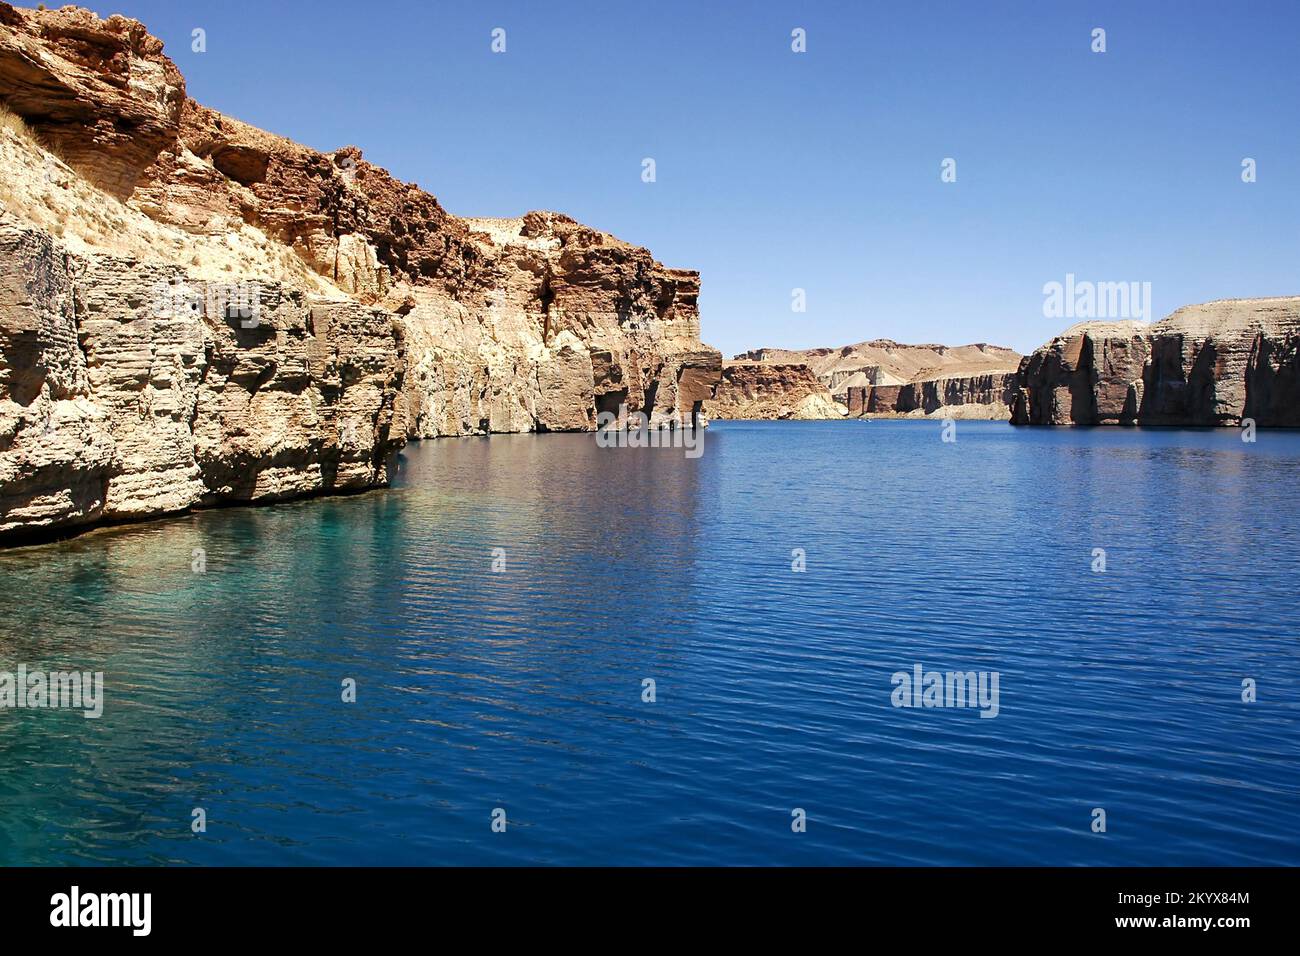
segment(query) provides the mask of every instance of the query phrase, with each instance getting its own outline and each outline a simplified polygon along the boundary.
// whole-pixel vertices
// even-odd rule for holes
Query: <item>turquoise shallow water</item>
[[[939,422],[715,423],[698,460],[671,449],[599,449],[591,435],[512,436],[422,443],[404,451],[394,488],[361,496],[222,510],[0,554],[0,666],[105,671],[104,717],[52,710],[0,710],[0,863],[1195,864],[1300,864],[1300,657],[1295,587],[1300,556],[1300,434],[1265,432],[1248,445],[1233,430],[1016,430],[998,423],[958,423],[957,443],[942,443]],[[999,672],[999,716],[982,720],[975,709],[893,707],[891,674],[923,668]],[[207,833],[190,832],[193,808],[207,810]],[[807,832],[791,832],[792,808],[807,811]],[[1106,809],[1107,833],[1090,831],[1095,807]],[[1242,702],[1242,679],[1257,681],[1258,701]],[[356,680],[357,702],[341,701],[342,679]],[[1093,548],[1106,549],[1106,572],[1093,572]],[[496,807],[506,810],[506,833],[490,829]],[[206,574],[191,571],[195,548],[206,553]],[[793,549],[804,549],[806,571],[791,571]],[[655,680],[656,702],[642,702],[645,678]],[[504,548],[505,571],[493,572],[493,548]]]

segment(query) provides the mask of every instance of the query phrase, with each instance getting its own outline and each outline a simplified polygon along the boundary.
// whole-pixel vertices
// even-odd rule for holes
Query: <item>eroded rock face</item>
[[[495,432],[590,430],[600,411],[643,411],[654,422],[698,416],[719,377],[722,357],[699,340],[699,273],[664,268],[645,250],[582,226],[560,214],[535,212],[514,220],[466,220],[491,272],[477,291],[453,296],[437,285],[415,287],[404,321],[409,331],[412,372],[407,385],[414,437],[431,437]]]
[[[1244,418],[1253,418],[1259,426],[1300,425],[1296,352],[1300,329],[1300,298],[1224,300],[1182,308],[1157,323],[1093,322],[1078,324],[1026,357],[1021,366],[1012,419],[1016,424],[1135,424],[1209,426],[1236,425]]]
[[[124,17],[99,18],[85,9],[22,10],[0,1],[0,104],[23,120],[26,131],[0,122],[0,249],[6,274],[0,288],[0,536],[148,516],[221,501],[263,500],[384,483],[388,455],[409,437],[593,429],[598,412],[626,407],[658,422],[699,416],[720,375],[721,356],[699,341],[699,273],[663,267],[645,250],[556,213],[534,212],[513,220],[464,219],[445,212],[435,197],[367,162],[354,146],[323,154],[217,113],[187,98],[183,77],[142,24]],[[259,324],[247,329],[219,303],[222,288],[255,286]],[[199,308],[179,311],[157,301],[159,284],[198,290]]]
[[[116,450],[109,432],[108,412],[92,399],[88,363],[78,341],[78,264],[60,251],[49,236],[0,218],[0,535],[28,529],[94,521],[104,512],[109,480],[118,470]]]
[[[898,385],[850,386],[847,391],[848,414],[853,417],[936,417],[991,420],[1007,420],[1018,392],[1018,379],[1016,373],[991,373],[989,374],[925,380]]]
[[[646,250],[552,212],[535,211],[515,219],[463,219],[447,213],[434,197],[367,162],[354,146],[326,156],[187,101],[177,142],[146,174],[135,200],[155,218],[197,232],[227,229],[235,219],[257,228],[293,249],[315,272],[355,298],[401,312],[408,329],[412,375],[406,379],[412,438],[511,432],[592,429],[603,402],[622,403],[657,420],[696,416],[720,373],[721,355],[699,341],[698,272],[665,268]]]
[[[255,323],[240,310],[232,316],[227,288],[188,281],[179,267],[106,257],[84,259],[67,254],[49,236],[4,217],[0,226],[0,540],[109,520],[130,520],[228,501],[264,501],[322,492],[363,489],[386,481],[387,458],[400,446],[405,426],[402,396],[403,348],[399,329],[387,313],[352,302],[308,303],[301,294],[275,285],[259,288]]]
[[[90,11],[70,6],[57,10],[21,10],[0,1],[0,97],[67,160],[96,185],[122,198],[130,195],[141,174],[176,137],[185,96],[184,80],[174,63],[162,54],[163,44],[137,21],[116,14],[103,21]]]
[[[710,418],[725,419],[810,420],[844,417],[844,409],[833,401],[828,391],[809,366],[802,364],[782,364],[738,361],[724,364],[722,378],[705,409]]]

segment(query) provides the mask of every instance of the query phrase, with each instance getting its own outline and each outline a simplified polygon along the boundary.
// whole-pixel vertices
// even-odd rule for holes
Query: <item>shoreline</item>
[[[388,481],[365,488],[344,488],[328,491],[315,491],[284,498],[246,501],[225,499],[177,510],[134,518],[100,520],[80,525],[16,532],[0,540],[0,555],[50,547],[95,535],[107,535],[198,516],[206,513],[247,508],[259,509],[330,499],[356,498],[397,490]],[[1013,430],[1054,431],[1187,432],[1200,433],[1242,430],[1240,425],[1166,425],[1109,423],[1052,425],[980,418],[954,420],[962,424],[981,423],[1006,426]],[[710,425],[731,423],[769,425],[814,425],[832,423],[874,423],[932,424],[944,422],[940,417],[881,416],[877,417],[846,417],[835,419],[788,419],[742,418],[711,419]],[[480,434],[435,436],[411,439],[387,461],[389,474],[406,447],[444,441],[488,440],[501,437],[536,437],[566,435],[597,435],[597,430],[575,430],[559,431],[496,432]],[[1258,430],[1285,434],[1300,432],[1300,426],[1258,426]]]

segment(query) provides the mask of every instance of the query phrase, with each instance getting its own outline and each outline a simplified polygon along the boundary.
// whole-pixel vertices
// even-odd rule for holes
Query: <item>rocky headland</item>
[[[1300,297],[1223,300],[1181,308],[1159,322],[1087,322],[1072,327],[1025,358],[1019,369],[1012,422],[1029,425],[1158,425],[1213,426],[1238,425],[1246,418],[1261,426],[1300,426]]]
[[[325,154],[227,117],[188,98],[183,75],[141,23],[118,15],[103,19],[84,9],[30,10],[0,2],[0,542],[209,506],[369,488],[387,482],[390,456],[409,438],[594,428],[596,413],[625,406],[662,423],[701,415],[721,372],[721,355],[700,341],[698,272],[664,267],[646,250],[552,212],[532,212],[515,219],[465,219],[445,211],[434,196],[370,163],[353,146]]]

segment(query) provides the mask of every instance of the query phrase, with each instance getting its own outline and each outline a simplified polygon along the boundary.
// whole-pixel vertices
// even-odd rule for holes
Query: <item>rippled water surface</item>
[[[0,554],[0,668],[103,670],[107,703],[99,720],[60,710],[0,710],[0,863],[1163,864],[1300,864],[1300,619],[1296,591],[1300,558],[1300,433],[1262,432],[1254,445],[1228,430],[1016,430],[998,423],[959,423],[956,444],[941,443],[938,422],[715,423],[697,460],[670,449],[599,449],[589,434],[432,441],[406,449],[394,488],[361,496],[217,511]],[[890,675],[914,668],[999,672],[1000,712],[991,720],[972,709],[895,709]],[[807,810],[807,832],[791,832],[792,808]],[[207,833],[191,833],[193,808],[206,809]],[[1107,833],[1090,831],[1095,807],[1107,811]],[[491,832],[492,809],[506,810],[507,832]],[[357,702],[341,701],[343,679],[356,680]],[[1257,681],[1258,701],[1242,702],[1244,678]],[[1093,548],[1105,548],[1106,572],[1093,572]],[[206,574],[191,571],[195,548],[206,552]],[[655,680],[656,702],[642,702],[643,679]],[[793,549],[804,549],[807,570],[792,572]],[[505,571],[493,573],[493,549],[504,549]]]

